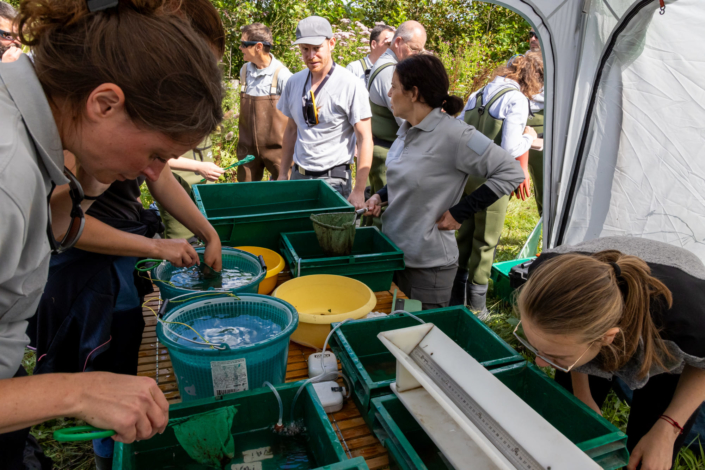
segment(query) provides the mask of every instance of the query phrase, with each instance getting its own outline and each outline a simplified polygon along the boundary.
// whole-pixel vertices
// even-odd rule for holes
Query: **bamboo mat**
[[[344,407],[340,412],[328,415],[331,422],[343,446],[351,457],[363,456],[366,460],[370,470],[388,469],[388,458],[386,450],[365,423],[358,410],[351,399],[346,401]],[[151,310],[145,306],[143,310],[145,324],[138,362],[138,375],[154,378],[170,403],[177,403],[181,401],[176,381],[167,349],[156,340],[156,318]],[[308,378],[307,371],[307,359],[315,350],[290,342],[285,382],[294,382]],[[393,283],[390,291],[376,292],[377,304],[375,311],[391,313],[393,294],[396,287]],[[148,301],[146,305],[157,311],[159,306],[158,286],[155,286],[155,293],[149,295],[145,300]],[[282,272],[278,278],[277,286],[290,279],[290,272]],[[398,298],[407,298],[402,292],[397,293]]]

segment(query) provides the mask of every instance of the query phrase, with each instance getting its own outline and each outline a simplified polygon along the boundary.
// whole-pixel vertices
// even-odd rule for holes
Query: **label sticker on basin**
[[[248,463],[232,464],[231,466],[231,470],[261,470],[263,469],[262,462],[251,462],[253,463]]]
[[[264,447],[245,451],[243,453],[244,462],[249,463],[256,462],[272,458],[274,457],[272,452],[271,447]]]
[[[248,390],[248,381],[246,365],[246,360],[245,358],[228,361],[215,361],[211,362],[211,368],[214,392],[215,396],[219,396]]]

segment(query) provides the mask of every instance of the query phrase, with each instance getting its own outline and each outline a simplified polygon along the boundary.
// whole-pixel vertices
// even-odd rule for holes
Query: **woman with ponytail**
[[[454,234],[464,220],[515,190],[524,178],[520,165],[509,154],[473,128],[452,117],[462,109],[462,99],[449,95],[449,79],[442,62],[432,55],[419,54],[405,59],[396,66],[389,93],[394,116],[405,120],[387,156],[387,185],[367,201],[368,215],[380,216],[382,203],[390,204],[382,216],[383,232],[404,251],[406,269],[395,274],[395,283],[411,298],[421,300],[424,309],[448,306],[459,253]],[[465,184],[469,176],[486,179],[486,183],[462,199]]]
[[[186,15],[177,11],[178,3],[168,0],[118,0],[113,3],[88,0],[26,0],[21,3],[16,22],[21,42],[32,47],[33,61],[23,54],[15,62],[0,64],[0,109],[6,124],[0,127],[0,255],[0,397],[0,442],[5,468],[23,468],[21,451],[29,426],[57,417],[77,417],[95,426],[116,431],[115,441],[129,442],[163,432],[168,422],[168,403],[156,383],[150,378],[119,375],[105,372],[56,373],[27,377],[21,362],[27,340],[27,320],[35,314],[47,277],[51,252],[61,253],[75,245],[85,226],[96,222],[83,214],[112,182],[145,177],[153,182],[159,180],[167,160],[186,153],[213,131],[222,118],[223,87],[216,59],[207,41],[193,29]],[[64,150],[75,155],[75,175],[64,168]],[[219,243],[215,243],[210,258],[220,258]],[[183,262],[191,265],[198,260],[191,256]]]
[[[530,197],[529,170],[529,151],[535,143],[541,147],[542,140],[537,139],[537,134],[527,123],[531,115],[530,100],[543,89],[543,65],[541,53],[529,52],[525,55],[513,58],[507,66],[498,68],[492,81],[471,95],[465,108],[458,118],[475,128],[508,152],[521,164],[525,178],[514,194],[523,200]],[[466,305],[483,319],[487,316],[486,297],[495,250],[500,238],[510,197],[502,198],[465,221],[458,233],[457,240],[460,252],[459,259],[460,266],[454,283],[451,305]],[[464,191],[469,194],[483,184],[483,179],[470,178]]]
[[[536,364],[556,368],[556,380],[599,414],[608,393],[619,377],[634,393],[627,429],[628,449],[632,455],[627,470],[669,470],[705,400],[705,266],[695,255],[683,249],[651,240],[628,237],[609,237],[544,252],[531,266],[528,280],[519,293],[517,305],[521,320],[515,331],[517,339],[536,356]]]

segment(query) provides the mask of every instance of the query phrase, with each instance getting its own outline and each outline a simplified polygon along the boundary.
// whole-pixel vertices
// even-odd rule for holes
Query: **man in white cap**
[[[403,120],[393,115],[389,93],[396,64],[410,56],[422,52],[425,46],[427,35],[424,27],[416,21],[411,20],[403,23],[398,27],[387,50],[375,63],[370,72],[367,88],[369,92],[372,114],[372,131],[374,143],[370,177],[372,195],[386,185],[386,168],[385,164],[387,153],[397,136],[397,132]],[[380,219],[374,219],[374,225],[381,226]]]
[[[299,45],[303,60],[307,68],[295,74],[289,79],[276,107],[289,119],[284,135],[281,169],[278,180],[288,180],[287,169],[294,163],[291,179],[324,179],[358,209],[365,207],[364,192],[372,157],[372,136],[370,123],[371,113],[368,94],[363,82],[343,67],[334,63],[331,54],[335,41],[330,23],[322,17],[312,16],[298,22],[295,44]],[[355,187],[352,187],[351,165],[357,152],[358,156]]]

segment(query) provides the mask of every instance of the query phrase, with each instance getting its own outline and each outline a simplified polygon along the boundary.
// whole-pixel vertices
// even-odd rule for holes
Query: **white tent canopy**
[[[659,0],[506,0],[498,3],[520,13],[535,27],[541,40],[545,63],[546,113],[545,147],[544,246],[549,247],[580,242],[603,236],[624,235],[654,239],[688,249],[705,261],[705,190],[705,149],[705,59],[702,50],[705,39],[705,2],[698,0],[666,0],[663,16]]]

